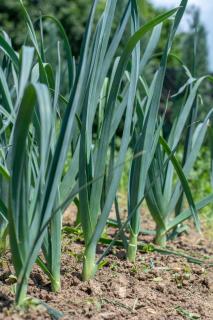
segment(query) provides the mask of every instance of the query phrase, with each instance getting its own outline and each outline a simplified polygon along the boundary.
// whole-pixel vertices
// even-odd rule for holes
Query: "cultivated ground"
[[[207,238],[201,237],[191,230],[189,235],[184,235],[168,246],[173,250],[183,251],[188,255],[205,260],[205,264],[199,265],[191,263],[184,258],[173,255],[165,255],[154,252],[139,252],[135,265],[125,261],[125,253],[123,249],[115,248],[106,259],[103,266],[99,270],[95,279],[85,283],[81,282],[82,250],[83,246],[81,236],[72,234],[64,234],[62,262],[62,291],[58,294],[51,293],[49,281],[36,266],[31,276],[29,288],[29,294],[42,300],[52,307],[64,313],[62,319],[96,319],[100,319],[167,320],[198,319],[213,320],[213,267],[208,266],[208,262],[213,262],[213,243]],[[45,307],[36,306],[24,312],[13,308],[12,303],[14,297],[10,263],[8,254],[2,262],[0,273],[1,288],[0,292],[0,319],[8,320],[29,319],[57,319],[48,314]],[[147,217],[143,222],[143,227],[151,227],[150,221]],[[152,236],[142,236],[143,241],[152,242]],[[98,255],[104,250],[101,245],[98,250]],[[68,217],[65,221],[68,225],[72,223]],[[109,229],[107,234],[111,234],[113,230]]]

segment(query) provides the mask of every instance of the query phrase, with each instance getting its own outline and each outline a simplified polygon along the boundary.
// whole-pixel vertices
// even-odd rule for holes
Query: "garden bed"
[[[205,264],[199,265],[188,262],[185,258],[174,255],[165,255],[155,252],[138,252],[136,264],[131,264],[125,260],[125,251],[121,248],[114,248],[104,261],[94,280],[87,282],[81,282],[82,255],[83,245],[81,236],[63,233],[62,276],[62,291],[58,294],[50,293],[50,283],[37,266],[33,270],[29,286],[29,295],[40,299],[56,310],[63,312],[63,319],[134,319],[163,320],[169,319],[173,320],[190,319],[212,319],[213,315],[213,268]],[[24,311],[14,309],[12,302],[14,298],[11,284],[12,280],[11,275],[12,271],[8,254],[7,261],[2,261],[0,276],[1,285],[0,306],[0,319],[8,320],[15,319],[52,319],[44,306],[36,306]],[[183,252],[188,255],[210,262],[209,258],[213,255],[212,243],[206,239],[202,238],[191,229],[189,236],[183,235],[174,242],[169,244],[169,249]],[[143,240],[148,242],[152,241],[152,236],[143,236]],[[98,254],[103,251],[103,247],[99,245]],[[149,226],[149,221],[144,221],[145,227]],[[113,232],[109,228],[108,233]]]

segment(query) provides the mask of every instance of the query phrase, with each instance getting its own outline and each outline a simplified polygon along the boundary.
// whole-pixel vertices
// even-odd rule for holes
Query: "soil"
[[[174,255],[165,255],[154,252],[138,253],[136,263],[132,264],[125,260],[125,253],[123,249],[114,247],[104,261],[104,265],[98,271],[95,279],[88,282],[81,282],[82,255],[83,245],[81,237],[64,233],[63,239],[62,270],[62,289],[60,293],[56,294],[50,292],[50,282],[36,265],[32,273],[29,286],[29,295],[40,299],[56,310],[63,312],[62,320],[79,319],[89,319],[100,320],[104,319],[163,320],[202,319],[213,320],[213,268],[205,264],[199,265],[188,262],[185,258]],[[24,311],[16,309],[13,305],[14,296],[12,288],[13,279],[9,253],[6,255],[0,270],[0,319],[8,320],[33,319],[43,320],[48,319],[54,319],[47,311],[46,307],[40,305],[32,307]],[[182,250],[187,254],[202,259],[213,257],[213,249],[212,242],[196,234],[193,229],[189,235],[184,234],[168,246],[173,250]],[[142,236],[143,241],[149,242],[153,240],[151,236]],[[142,224],[146,227],[150,227],[150,221],[146,219]],[[100,245],[98,249],[99,256],[105,247]],[[109,229],[107,233],[112,234],[113,230]],[[72,221],[66,221],[66,225],[72,223]]]

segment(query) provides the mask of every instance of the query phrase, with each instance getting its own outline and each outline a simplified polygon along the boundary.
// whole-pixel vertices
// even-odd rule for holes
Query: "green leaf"
[[[185,193],[187,200],[189,204],[192,215],[194,218],[195,224],[198,230],[200,231],[200,223],[196,208],[194,202],[190,187],[189,186],[188,182],[181,166],[178,161],[174,155],[172,151],[169,147],[166,141],[165,141],[161,136],[159,141],[166,153],[170,158],[173,165],[177,173],[182,185],[184,193]]]

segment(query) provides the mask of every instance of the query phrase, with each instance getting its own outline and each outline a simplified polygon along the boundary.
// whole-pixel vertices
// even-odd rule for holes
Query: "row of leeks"
[[[9,234],[11,255],[17,279],[16,290],[16,303],[21,305],[26,301],[29,277],[35,261],[51,280],[52,291],[60,291],[61,238],[62,216],[64,210],[74,199],[78,201],[79,217],[83,232],[85,247],[82,276],[83,280],[88,280],[94,277],[100,260],[96,261],[96,248],[107,222],[111,208],[116,199],[119,184],[128,152],[131,148],[133,155],[129,178],[128,219],[123,226],[118,215],[118,223],[128,259],[134,262],[137,250],[137,240],[140,229],[140,205],[145,197],[153,217],[157,225],[157,237],[161,238],[180,223],[193,215],[198,226],[197,210],[211,200],[195,205],[186,179],[204,138],[209,114],[196,131],[195,143],[197,152],[181,166],[175,156],[175,142],[171,138],[167,143],[161,136],[163,120],[158,117],[159,107],[168,58],[175,35],[188,1],[183,0],[180,6],[153,19],[141,27],[136,0],[129,0],[115,32],[111,34],[117,7],[117,0],[107,0],[104,12],[95,26],[94,21],[98,0],[93,0],[82,44],[81,52],[78,64],[73,57],[71,48],[61,23],[51,16],[45,16],[40,19],[40,32],[36,31],[29,15],[21,0],[20,5],[28,31],[28,41],[19,53],[15,52],[7,34],[2,32],[0,36],[1,59],[0,76],[0,107],[1,117],[0,128],[1,154],[0,177],[0,221],[1,249],[6,246],[6,235]],[[172,172],[176,168],[179,179],[169,208],[164,216],[165,221],[161,224],[162,212],[156,213],[155,205],[160,206],[156,201],[155,197],[161,187],[161,175],[165,175],[162,179],[171,181],[171,173],[167,179],[167,172]],[[144,81],[144,71],[158,44],[164,21],[172,17],[170,33],[160,63],[150,85]],[[48,51],[45,47],[45,37],[43,31],[43,21],[54,24],[60,35],[56,52],[57,62],[56,66],[49,60]],[[167,219],[183,192],[186,194],[190,209],[180,213],[174,220],[178,220],[176,224]],[[182,107],[184,115],[186,107],[189,114],[195,99],[198,88],[203,79],[191,83],[186,103]],[[121,40],[130,25],[130,36],[120,56],[116,56]],[[119,146],[115,153],[115,142],[120,124],[123,128]],[[149,40],[142,50],[140,45],[141,39],[150,34]],[[182,131],[177,121],[171,134],[177,139],[176,130]],[[64,168],[69,152],[72,156],[65,173]],[[124,230],[127,225],[130,233],[129,240]],[[66,63],[65,68],[61,57],[65,57]],[[160,173],[158,166],[162,158]]]

